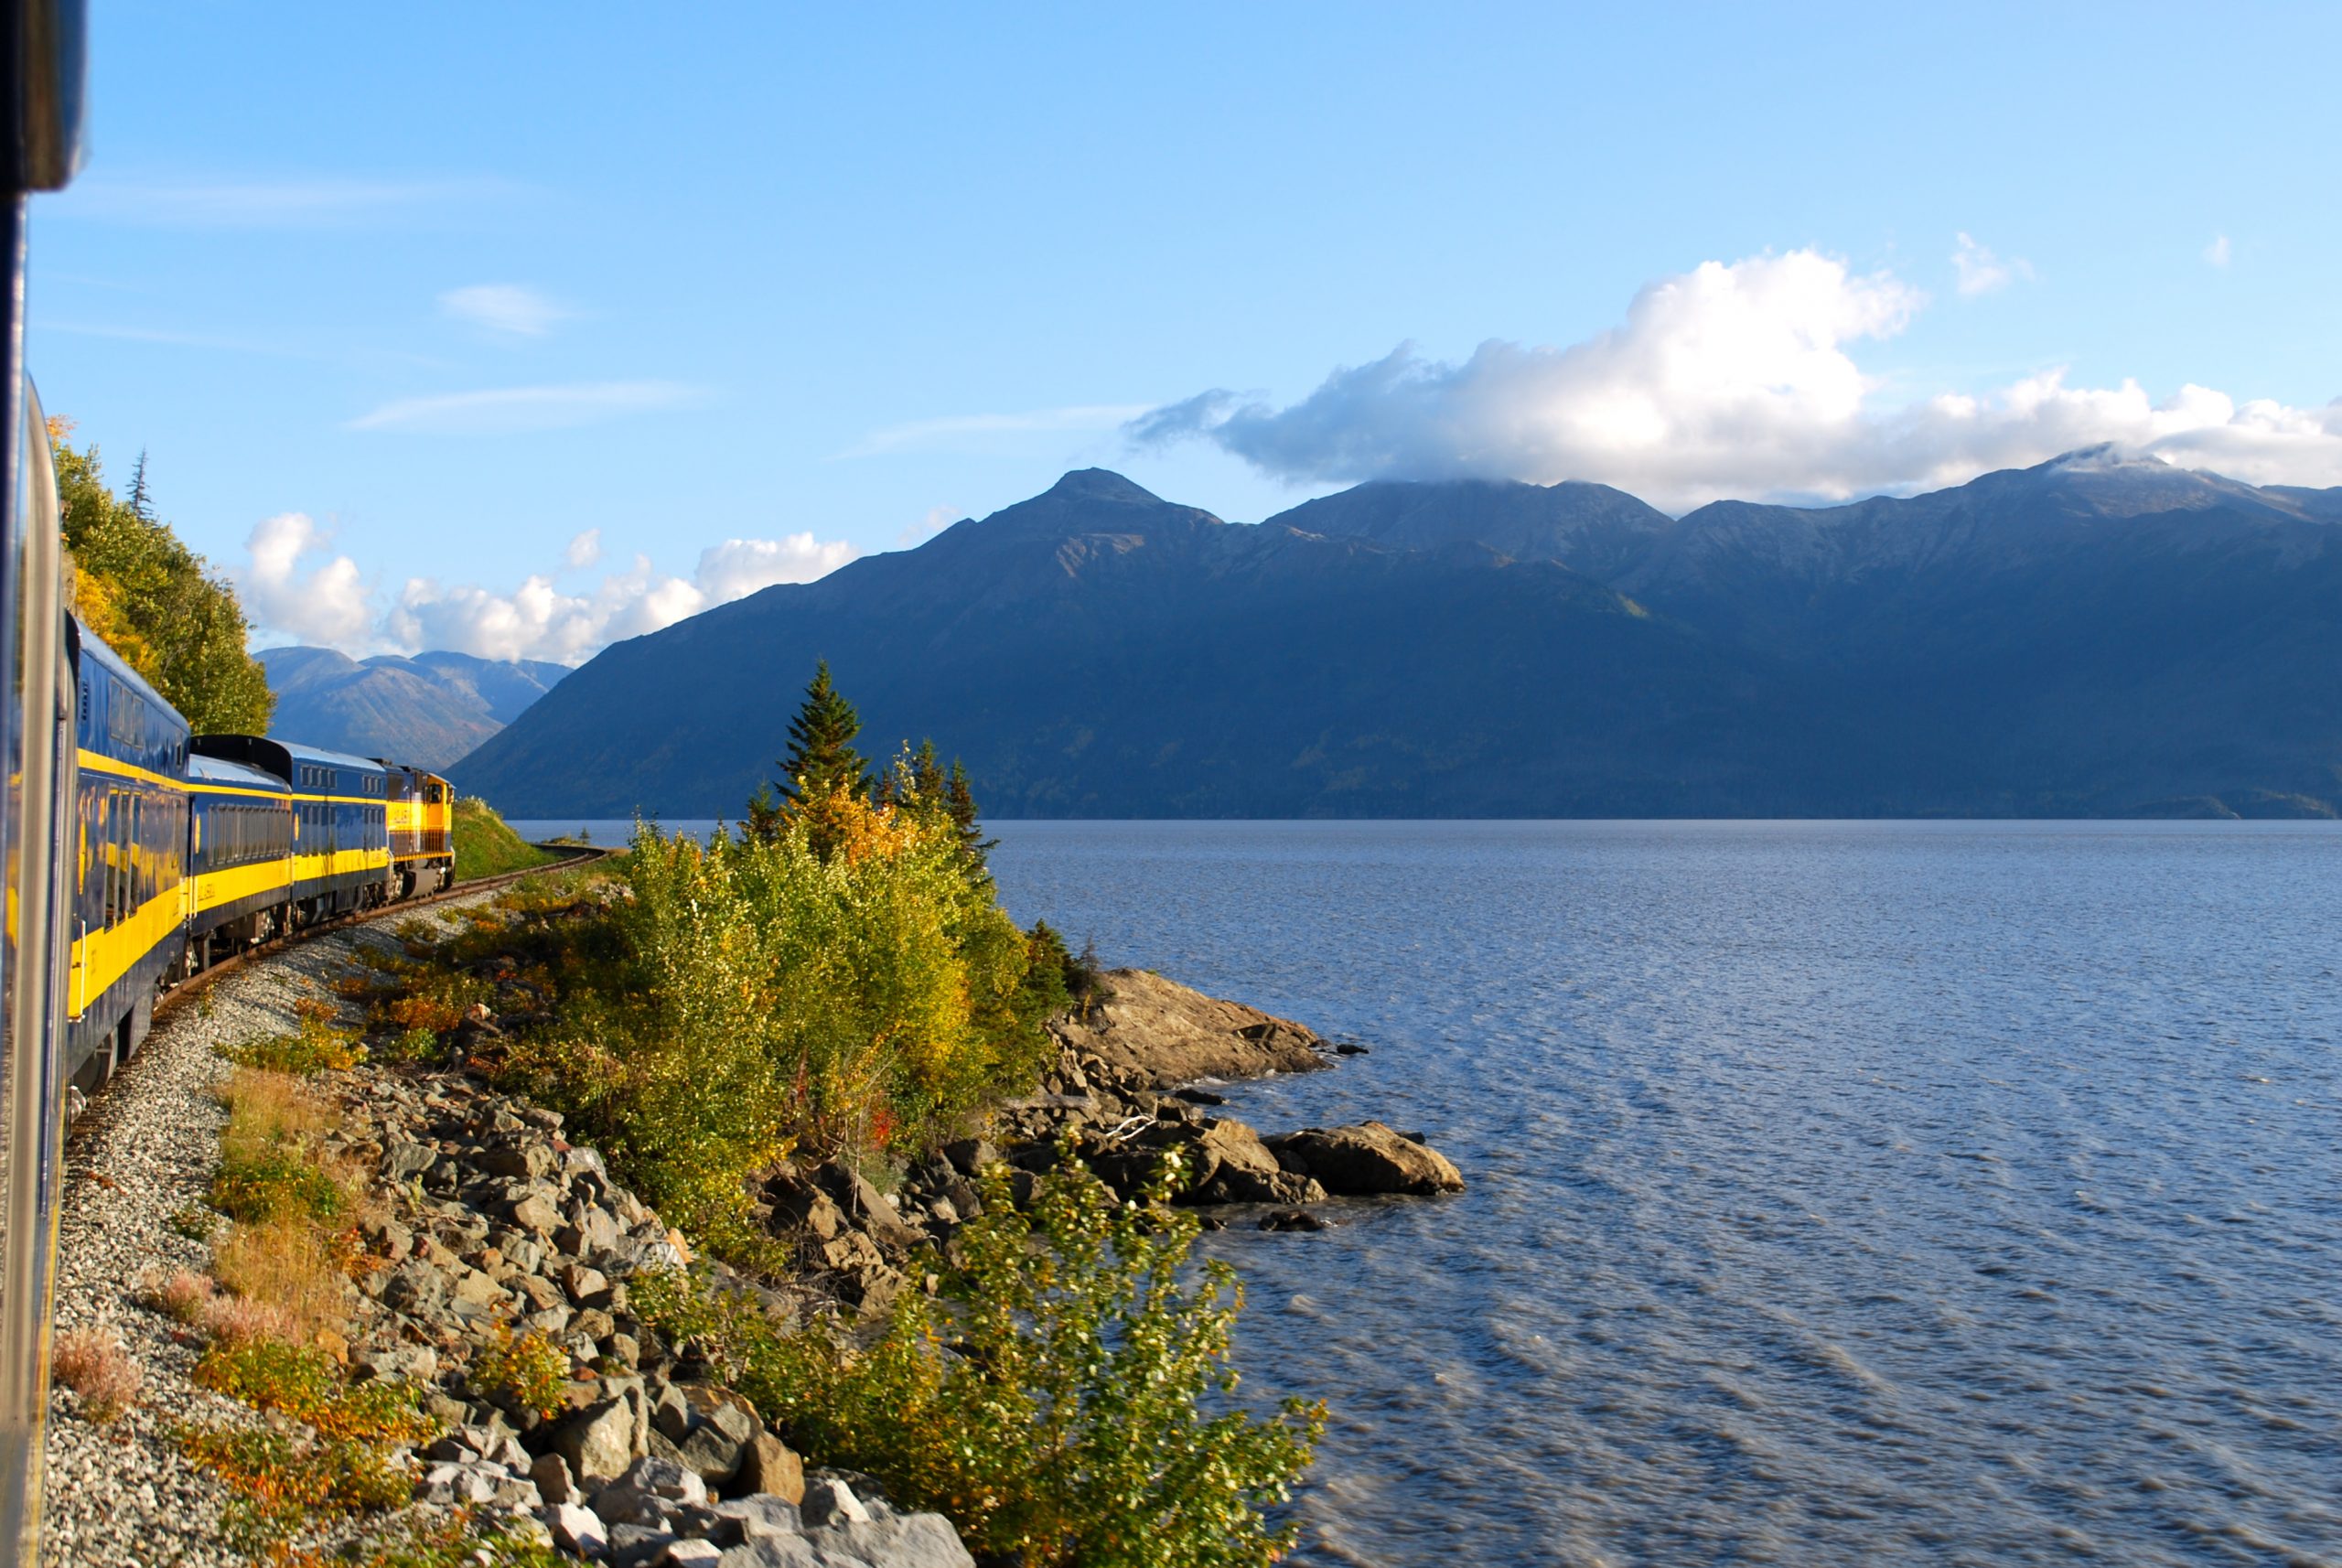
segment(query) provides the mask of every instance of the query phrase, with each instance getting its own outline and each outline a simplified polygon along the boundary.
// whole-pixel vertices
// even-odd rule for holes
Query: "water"
[[[1264,1130],[1377,1117],[1429,1133],[1472,1184],[1460,1198],[1332,1205],[1338,1228],[1313,1236],[1228,1231],[1207,1241],[1241,1268],[1252,1295],[1239,1347],[1250,1394],[1323,1396],[1335,1418],[1305,1510],[1312,1564],[2342,1563],[2342,1186],[2336,1110],[2342,1105],[2342,831],[2322,824],[1002,823],[993,860],[1009,908],[1134,962],[1368,1044],[1338,1071],[1231,1088],[1234,1112]]]

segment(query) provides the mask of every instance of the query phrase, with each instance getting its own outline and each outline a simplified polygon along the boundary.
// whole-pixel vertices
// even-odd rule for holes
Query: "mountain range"
[[[446,651],[354,660],[333,649],[300,646],[264,650],[258,653],[277,701],[270,725],[272,736],[366,757],[383,757],[442,771],[505,727],[571,671],[564,665],[541,661],[493,660]]]
[[[913,550],[863,558],[814,583],[777,586],[603,651],[460,763],[458,783],[521,815],[733,814],[785,748],[785,728],[819,657],[862,710],[871,750],[928,736],[966,761],[994,816],[1509,816],[2331,815],[2342,791],[2342,491],[2254,486],[2094,448],[1930,494],[1811,509],[1722,500],[1675,519],[1607,486],[1460,481],[1366,484],[1252,525],[1230,523],[1095,468]]]

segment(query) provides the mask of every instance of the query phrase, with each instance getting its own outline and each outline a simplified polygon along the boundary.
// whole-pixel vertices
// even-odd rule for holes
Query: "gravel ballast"
[[[390,943],[387,920],[328,933],[220,979],[156,1025],[134,1059],[98,1094],[75,1124],[66,1150],[54,1309],[57,1332],[91,1327],[113,1329],[143,1376],[139,1401],[124,1417],[101,1427],[80,1418],[76,1396],[60,1387],[52,1392],[47,1438],[42,1562],[53,1564],[229,1564],[245,1561],[222,1540],[220,1522],[229,1490],[184,1457],[172,1437],[179,1424],[252,1423],[251,1409],[188,1381],[201,1348],[180,1326],[138,1302],[142,1286],[181,1268],[201,1273],[209,1267],[209,1245],[174,1230],[173,1215],[199,1207],[217,1162],[224,1113],[210,1093],[230,1069],[217,1048],[296,1028],[295,1002],[307,997],[332,998],[325,984],[345,970],[357,942]],[[414,912],[425,919],[494,896],[485,892]]]

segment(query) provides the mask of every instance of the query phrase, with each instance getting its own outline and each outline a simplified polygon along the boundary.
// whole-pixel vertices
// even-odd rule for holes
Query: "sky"
[[[95,0],[91,161],[71,190],[34,201],[28,358],[45,401],[124,484],[141,451],[159,511],[242,589],[262,643],[325,642],[358,655],[432,648],[566,661],[778,581],[800,581],[1042,491],[1069,467],[1112,467],[1161,495],[1245,522],[1368,478],[1597,478],[1678,512],[1723,495],[1820,500],[1938,486],[2099,441],[2256,481],[2342,486],[2342,228],[2329,83],[2342,18],[2334,5],[1835,7],[1306,5],[1050,7],[553,5],[381,8],[207,0]]]

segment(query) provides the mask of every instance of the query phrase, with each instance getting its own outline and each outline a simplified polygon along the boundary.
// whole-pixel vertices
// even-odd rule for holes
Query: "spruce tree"
[[[870,784],[866,761],[852,746],[861,727],[856,709],[836,691],[824,659],[808,687],[804,702],[790,727],[790,752],[781,762],[784,797],[797,804],[842,791],[860,796],[869,793]]]
[[[945,808],[953,822],[962,853],[969,856],[980,871],[988,870],[987,854],[998,842],[984,839],[978,825],[978,815],[969,778],[961,762],[955,757],[945,781],[942,797]]]
[[[143,522],[153,523],[156,520],[145,476],[147,455],[143,447],[136,461],[125,505],[132,515]]]

